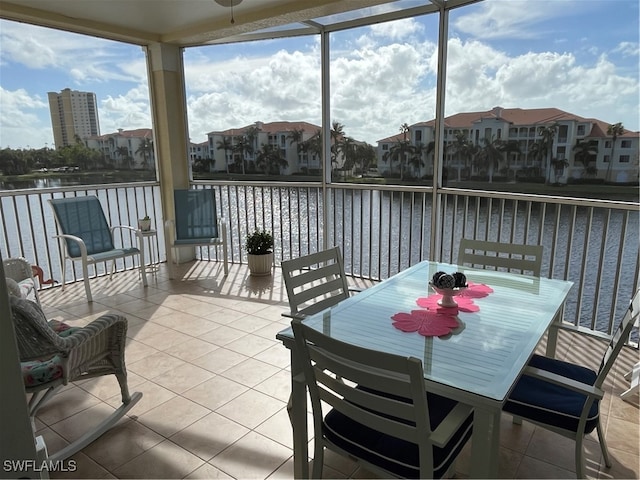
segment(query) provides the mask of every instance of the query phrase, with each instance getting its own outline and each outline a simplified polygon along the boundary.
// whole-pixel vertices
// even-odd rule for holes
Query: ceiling
[[[439,4],[451,8],[480,0],[243,0],[233,7],[233,22],[231,9],[220,5],[213,0],[2,0],[0,4],[0,18],[17,21],[141,45],[146,45],[159,42],[187,46],[314,33],[324,29],[336,29],[437,11]]]

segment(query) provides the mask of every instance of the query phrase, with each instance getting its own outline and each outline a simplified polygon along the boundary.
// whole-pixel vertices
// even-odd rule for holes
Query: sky
[[[489,0],[450,12],[445,115],[502,108],[557,108],[577,115],[613,123],[622,122],[626,129],[640,131],[640,17],[638,0]],[[64,89],[96,92],[101,133],[152,127],[145,57],[142,47],[17,23],[0,20],[0,148],[29,148],[54,147],[47,93]],[[317,125],[321,124],[319,37],[310,36],[221,46],[186,48],[184,55],[189,134],[192,142],[206,142],[208,132],[244,127],[258,121],[306,121]],[[331,72],[331,120],[341,123],[347,136],[376,145],[376,141],[398,133],[400,126],[434,119],[437,60],[437,15],[429,15],[333,33],[330,42]]]

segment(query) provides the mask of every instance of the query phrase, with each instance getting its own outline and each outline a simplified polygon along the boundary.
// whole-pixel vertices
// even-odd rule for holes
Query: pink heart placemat
[[[409,313],[397,313],[392,316],[393,322],[393,326],[405,332],[417,332],[424,336],[441,336],[446,335],[459,326],[458,320],[453,316],[439,313],[427,310],[414,310]]]

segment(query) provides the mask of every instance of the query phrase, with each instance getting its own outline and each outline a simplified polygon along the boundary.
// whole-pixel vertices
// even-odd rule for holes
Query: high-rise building
[[[89,136],[100,135],[97,102],[95,93],[77,91],[67,88],[58,93],[48,91],[48,95],[55,147],[59,148],[76,143],[76,137],[83,139]]]

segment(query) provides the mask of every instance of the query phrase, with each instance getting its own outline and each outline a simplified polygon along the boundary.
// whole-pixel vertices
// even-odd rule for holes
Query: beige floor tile
[[[87,456],[83,452],[79,452],[71,457],[63,461],[61,469],[57,471],[53,471],[49,472],[51,479],[93,479],[106,478],[110,475],[107,470]]]
[[[143,479],[158,478],[169,479],[182,478],[194,471],[205,463],[203,460],[180,447],[168,440],[165,440],[113,471],[114,475],[119,478],[138,478]]]
[[[215,376],[215,374],[190,363],[186,363],[167,371],[150,380],[174,392],[180,394]]]
[[[248,356],[255,356],[264,351],[277,344],[276,339],[267,339],[253,334],[249,334],[224,346],[226,348]]]
[[[115,410],[115,408],[103,402],[100,402],[87,409],[79,412],[56,423],[49,427],[67,441],[72,442],[79,438],[84,434],[96,428],[101,422],[109,417]]]
[[[288,413],[286,409],[281,409],[254,429],[257,432],[289,448],[293,448],[292,428]]]
[[[188,479],[232,479],[234,478],[219,469],[207,463],[206,463],[184,478]]]
[[[260,360],[266,363],[282,368],[289,366],[290,362],[290,351],[286,348],[283,345],[280,341],[276,341],[271,347],[253,356],[255,359]]]
[[[599,478],[608,479],[636,479],[640,478],[640,455],[629,453],[625,451],[609,448],[609,453],[611,462],[612,464],[610,469],[604,465],[604,461],[601,462],[599,473]]]
[[[247,333],[252,333],[272,323],[271,321],[261,318],[255,315],[246,315],[237,319],[231,324],[228,325],[243,331]]]
[[[126,343],[125,352],[125,356],[126,364],[129,365],[150,355],[158,352],[158,350],[128,336]]]
[[[178,432],[170,438],[173,442],[205,460],[209,460],[216,455],[251,431],[249,429],[229,419],[214,412],[213,412],[198,421]]]
[[[291,455],[291,450],[274,441],[254,432],[250,432],[221,453],[208,462],[236,478],[248,479],[253,478],[267,478],[271,473],[282,465]],[[246,460],[251,457],[251,461]]]
[[[183,365],[187,363],[163,352],[157,352],[143,358],[143,359],[131,363],[127,362],[127,369],[145,378],[150,379],[154,378],[168,371]]]
[[[219,327],[220,325],[204,318],[183,312],[175,311],[175,309],[173,314],[156,319],[154,319],[155,322],[186,334],[192,337],[199,337]]]
[[[291,375],[289,371],[281,370],[254,387],[256,390],[278,399],[284,402],[288,401],[291,391]]]
[[[146,381],[136,386],[135,390],[142,393],[142,397],[134,407],[129,411],[128,416],[134,418],[159,405],[167,401],[176,396],[175,393],[155,383],[148,381]],[[120,395],[117,395],[105,401],[112,406],[117,407],[122,404]]]
[[[220,347],[197,338],[193,338],[185,342],[168,348],[163,351],[168,354],[187,362],[191,362],[200,357]]]
[[[208,333],[201,336],[200,338],[215,345],[221,346],[225,346],[230,343],[248,335],[246,332],[234,328],[228,325],[221,325],[220,327]]]
[[[248,387],[245,386],[221,376],[217,376],[181,394],[187,398],[211,410],[215,410],[247,391]]]
[[[247,359],[223,372],[220,375],[247,386],[252,387],[267,379],[278,372],[279,368],[251,358],[247,358]]]
[[[200,419],[208,415],[211,411],[197,403],[180,396],[177,396],[161,404],[154,408],[147,411],[138,417],[139,422],[166,438],[196,422]]]
[[[572,471],[566,470],[559,467],[531,457],[524,456],[516,474],[513,478],[522,479],[564,479],[575,478],[575,473]]]
[[[225,348],[220,347],[213,351],[197,358],[192,362],[201,367],[216,373],[221,373],[238,364],[246,360],[248,357],[239,353],[234,352]]]
[[[175,346],[185,342],[193,338],[192,336],[170,329],[166,332],[161,333],[138,339],[143,343],[157,349],[162,351],[173,346]]]
[[[623,451],[634,454],[638,454],[640,442],[638,423],[631,422],[613,417],[609,417],[605,435],[608,447],[614,449]]]
[[[99,403],[99,399],[77,387],[73,387],[62,391],[54,396],[39,410],[38,415],[39,419],[47,425],[51,425],[82,411],[87,409]]]
[[[237,422],[249,428],[255,428],[264,421],[269,418],[279,410],[285,408],[285,403],[254,390],[248,390],[216,410],[220,414]]]
[[[111,472],[164,440],[164,437],[136,421],[127,417],[83,450],[85,454]]]

